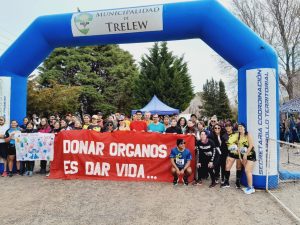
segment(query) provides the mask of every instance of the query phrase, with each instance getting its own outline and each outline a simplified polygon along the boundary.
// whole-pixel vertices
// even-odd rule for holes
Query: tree
[[[247,0],[241,1],[237,0],[233,0],[233,5],[235,13],[255,32],[257,33],[265,40],[274,47],[278,54],[279,58],[279,82],[287,92],[290,100],[294,98],[294,88],[293,83],[295,78],[300,75],[300,1],[296,0],[265,0],[261,1],[251,0]]]
[[[213,78],[210,80],[206,80],[206,82],[203,86],[202,98],[203,102],[203,109],[201,113],[205,116],[209,116],[216,115],[219,117],[217,118],[225,119],[232,118],[232,113],[231,111],[228,97],[226,93],[224,82],[221,80],[218,82],[213,79]]]
[[[221,118],[224,119],[232,118],[232,112],[230,108],[229,98],[228,97],[225,88],[224,82],[221,79],[218,84],[219,86],[218,98],[217,105],[217,113],[216,115]]]
[[[69,48],[56,48],[51,55],[44,61],[43,65],[39,68],[40,74],[37,80],[41,86],[41,90],[45,88],[53,88],[53,82],[62,85],[66,85],[71,87],[76,86],[80,86],[80,92],[78,101],[80,105],[77,110],[81,113],[93,113],[96,111],[101,111],[105,113],[109,113],[119,110],[127,113],[133,108],[135,108],[135,102],[133,97],[135,81],[138,77],[138,70],[131,55],[126,51],[120,49],[118,45],[107,45],[103,46],[96,46]]]
[[[139,78],[137,81],[136,90],[136,94],[135,96],[140,107],[145,105],[155,95],[164,102],[172,107],[184,110],[189,104],[194,95],[192,83],[190,75],[188,73],[187,63],[185,62],[183,57],[177,57],[170,52],[167,46],[167,42],[162,42],[161,44],[155,43],[149,51],[148,55],[143,56],[140,65],[141,69]]]
[[[210,80],[206,80],[206,82],[203,86],[202,98],[203,102],[203,109],[201,113],[202,115],[207,116],[218,115],[218,107],[217,109],[218,100],[219,94],[218,96],[219,90],[218,84],[213,78],[209,81]]]
[[[68,112],[75,112],[80,108],[79,98],[81,90],[81,87],[77,86],[72,86],[72,87],[65,85],[60,85],[52,81],[51,88],[43,88],[34,80],[28,81],[28,94],[27,109],[28,115],[31,115],[35,113],[39,115],[47,116],[54,113],[59,112],[65,114]]]

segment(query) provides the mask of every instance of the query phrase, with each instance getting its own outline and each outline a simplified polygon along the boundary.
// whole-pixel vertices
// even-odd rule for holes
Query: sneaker
[[[216,184],[219,184],[219,180],[218,177],[215,181]]]
[[[188,186],[188,178],[187,177],[183,177],[183,179],[182,180],[184,185],[187,186]]]
[[[174,186],[178,185],[179,178],[178,177],[174,177],[173,182],[173,183]]]
[[[247,190],[244,191],[245,194],[250,194],[255,193],[255,190],[252,186],[251,188],[249,187],[245,189]]]
[[[223,178],[221,181],[221,184],[224,184],[225,182]]]
[[[202,185],[202,180],[196,180],[198,181],[194,181],[193,185],[197,186]]]
[[[46,177],[49,177],[50,176],[50,172],[46,174]]]
[[[8,175],[10,177],[12,177],[13,176],[13,172],[9,172]]]
[[[222,183],[220,187],[223,188],[229,188],[230,186],[229,182],[226,182],[226,180],[223,184]]]
[[[8,175],[6,171],[4,171],[1,176],[3,177],[7,177]]]
[[[218,183],[215,182],[211,183],[212,184],[208,187],[211,188],[212,188],[216,186],[217,184]]]
[[[32,177],[33,173],[32,171],[28,171],[28,176],[31,177]]]
[[[240,189],[241,187],[240,181],[236,181],[236,183],[235,184],[237,189]]]

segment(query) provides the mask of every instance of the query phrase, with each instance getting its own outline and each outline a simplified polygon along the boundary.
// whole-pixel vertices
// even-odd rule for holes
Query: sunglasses
[[[215,120],[211,120],[211,122],[217,122]]]
[[[180,145],[185,144],[187,143],[183,142],[181,143],[180,144]]]
[[[222,128],[218,127],[213,128],[216,130],[220,130]]]
[[[108,124],[108,126],[113,126],[113,124]]]

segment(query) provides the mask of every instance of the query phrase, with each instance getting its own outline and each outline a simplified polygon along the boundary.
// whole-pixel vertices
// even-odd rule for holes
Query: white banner
[[[20,133],[15,135],[16,157],[18,161],[29,161],[44,160],[48,160],[52,161],[53,160],[54,150],[54,144],[55,134],[49,133]]]
[[[6,121],[5,123],[9,125],[10,123],[10,109],[11,91],[11,77],[4,77],[0,76],[0,116],[4,116]]]
[[[276,70],[271,68],[263,68],[259,69],[246,70],[247,110],[247,123],[248,131],[253,135],[255,152],[256,150],[257,160],[253,173],[255,175],[266,175],[266,164],[267,150],[270,150],[270,164],[269,175],[277,175],[277,148],[276,143],[268,146],[266,139],[270,138],[273,139],[277,139],[277,122],[276,107],[277,109],[276,100]]]
[[[72,31],[74,37],[83,36],[101,35],[110,34],[133,33],[138,32],[159,31],[163,30],[163,5],[156,5],[154,6],[150,6],[130,8],[108,10],[88,12],[78,13],[73,14],[71,21],[71,25]]]

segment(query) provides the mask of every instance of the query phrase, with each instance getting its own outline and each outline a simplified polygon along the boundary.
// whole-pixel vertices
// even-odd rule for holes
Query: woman
[[[166,129],[170,127],[170,119],[168,115],[166,115],[165,117],[164,115],[163,122],[165,128],[164,131],[166,131]]]
[[[23,119],[23,123],[20,127],[21,132],[25,131],[28,123],[29,123],[29,119],[30,118],[26,117]]]
[[[64,130],[71,130],[71,129],[68,125],[66,120],[64,119],[63,118],[60,122],[60,127],[61,131]]]
[[[114,130],[114,125],[112,121],[110,121],[106,123],[106,126],[104,132],[113,132]]]
[[[191,120],[190,120],[187,122],[187,126],[185,130],[185,134],[189,135],[193,135],[196,139],[197,131],[197,130],[193,121]]]
[[[255,192],[255,190],[253,186],[252,173],[255,161],[256,161],[256,154],[254,150],[253,142],[253,138],[252,137],[247,131],[245,124],[241,123],[238,126],[238,133],[239,131],[238,140],[238,146],[240,155],[240,159],[242,163],[245,168],[245,172],[246,174],[248,187],[244,188],[243,190],[245,194],[251,194]]]
[[[221,182],[223,185],[225,178],[225,174],[226,160],[228,153],[227,147],[226,146],[226,142],[224,138],[221,133],[221,129],[222,129],[219,123],[217,123],[213,128],[213,132],[211,136],[215,144],[220,156],[219,161],[216,165],[215,167],[216,183],[218,183],[218,180],[220,176],[220,169],[221,171]]]
[[[40,126],[38,130],[39,133],[51,133],[51,128],[49,124],[48,123],[47,118],[42,118],[41,121]],[[46,160],[41,160],[40,165],[41,169],[40,170],[40,174],[46,174],[46,170],[47,162]]]
[[[174,117],[171,121],[171,126],[166,129],[165,133],[181,134],[182,134],[182,130],[177,126],[177,122],[175,118]]]
[[[82,125],[80,121],[78,120],[77,119],[74,123],[74,129],[72,130],[82,130]]]
[[[31,177],[32,177],[33,173],[34,166],[35,162],[33,161],[25,161],[24,164],[25,162],[26,171],[25,175]],[[36,133],[37,131],[34,127],[33,123],[29,122],[27,125],[26,130],[25,129],[24,133]]]
[[[181,130],[184,135],[187,124],[187,120],[183,117],[179,118],[179,119],[177,123],[177,125]]]
[[[85,114],[83,117],[84,125],[83,123],[82,129],[87,130],[89,125],[91,124],[91,116],[89,114]]]
[[[230,171],[235,161],[236,161],[236,188],[240,188],[241,187],[240,183],[241,173],[241,169],[242,165],[240,160],[239,159],[238,146],[237,148],[238,140],[238,133],[234,133],[233,130],[233,126],[231,122],[227,121],[225,125],[225,128],[226,132],[224,135],[224,137],[228,151],[228,155],[226,161],[225,176],[225,180],[223,184],[221,184],[221,187],[224,188],[230,187],[229,181],[230,175]]]
[[[15,135],[19,133],[21,133],[20,129],[16,120],[13,120],[12,119],[10,128],[6,131],[5,136],[5,142],[8,143],[8,151],[7,149],[8,157],[8,164],[9,172],[8,176],[11,177],[13,176],[13,167],[14,161],[16,157],[15,139]],[[16,162],[17,170],[17,174],[21,175],[20,174],[20,162],[18,161]]]
[[[55,135],[60,132],[61,128],[60,130],[60,124],[57,120],[53,125],[54,126],[52,130],[52,133],[56,134]]]
[[[197,130],[196,139],[199,140],[200,140],[200,132],[202,131],[206,131],[209,137],[209,135],[210,135],[208,130],[205,129],[205,122],[203,121],[199,121],[197,124]]]
[[[125,120],[124,122],[124,117],[121,116],[119,119],[118,124],[117,130],[122,131],[130,131],[130,128],[127,126]]]
[[[205,131],[201,131],[200,135],[200,139],[201,140],[197,141],[197,145],[196,145],[199,152],[197,162],[198,175],[198,179],[196,180],[196,184],[202,184],[202,178],[205,178],[207,172],[207,170],[210,175],[211,179],[211,183],[209,187],[211,188],[215,186],[216,186],[214,168],[215,163],[216,165],[217,158],[217,154],[218,154],[213,141],[209,139],[208,138],[207,134]]]

